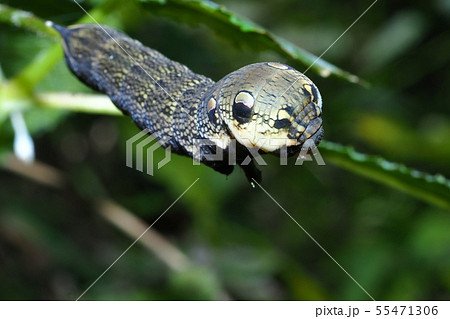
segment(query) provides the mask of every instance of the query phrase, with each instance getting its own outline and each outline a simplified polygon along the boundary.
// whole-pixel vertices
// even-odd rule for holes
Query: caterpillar
[[[120,32],[109,27],[95,24],[84,24],[65,27],[48,22],[61,35],[66,63],[74,75],[92,89],[107,94],[111,100],[124,114],[129,115],[138,127],[154,135],[163,147],[168,148],[175,153],[191,157],[223,174],[230,175],[236,163],[243,169],[249,181],[261,182],[261,173],[255,164],[255,155],[269,153],[279,156],[283,153],[291,156],[298,153],[308,140],[318,145],[323,135],[322,120],[322,98],[316,85],[305,75],[289,66],[278,62],[255,63],[243,67],[227,75],[217,82],[195,73],[185,66],[169,59],[157,51],[150,48]],[[223,157],[214,156],[220,153]]]

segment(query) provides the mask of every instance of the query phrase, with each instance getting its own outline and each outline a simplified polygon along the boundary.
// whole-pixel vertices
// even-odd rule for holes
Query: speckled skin
[[[165,148],[171,146],[171,151],[194,158],[224,174],[230,174],[234,166],[228,159],[229,151],[235,150],[238,165],[250,154],[247,148],[255,147],[262,153],[279,153],[281,148],[287,148],[289,154],[296,154],[307,139],[312,139],[317,145],[322,137],[321,98],[315,85],[303,74],[287,66],[277,63],[258,63],[246,66],[228,75],[217,83],[206,77],[195,73],[182,64],[173,61],[120,32],[107,27],[90,24],[65,27],[52,25],[62,35],[66,62],[73,73],[82,81],[95,90],[106,93],[117,107],[132,118],[141,129],[149,129]],[[261,174],[252,161],[247,165],[241,165],[249,180],[261,181]],[[207,154],[216,154],[218,146],[223,150],[225,157],[219,161],[211,159]],[[206,139],[212,142],[208,144],[196,142]]]

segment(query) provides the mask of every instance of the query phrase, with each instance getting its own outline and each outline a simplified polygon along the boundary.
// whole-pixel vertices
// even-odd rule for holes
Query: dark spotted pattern
[[[173,152],[192,157],[224,174],[230,174],[234,166],[227,160],[232,148],[237,151],[237,163],[249,155],[248,147],[256,147],[262,152],[277,154],[281,146],[288,146],[293,155],[307,139],[313,139],[317,144],[322,136],[321,101],[319,92],[315,86],[306,76],[286,65],[273,62],[248,65],[226,76],[217,83],[206,77],[195,73],[182,64],[173,61],[120,32],[104,26],[94,25],[77,25],[66,27],[52,25],[62,36],[66,62],[72,72],[83,82],[92,88],[108,95],[116,106],[131,118],[142,129],[147,129],[158,138],[165,148],[170,146]],[[248,165],[241,165],[249,179],[261,180],[261,175],[252,162]],[[226,157],[221,161],[212,161],[210,155],[216,152],[221,147]],[[280,145],[272,146],[260,141],[266,139],[284,139]],[[198,146],[197,139],[207,139],[213,143]],[[233,147],[233,140],[237,140],[237,147]]]

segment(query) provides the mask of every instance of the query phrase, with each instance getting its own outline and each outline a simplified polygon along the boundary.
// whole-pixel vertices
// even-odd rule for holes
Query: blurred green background
[[[170,163],[150,176],[125,166],[125,141],[139,131],[129,118],[36,108],[25,111],[26,123],[35,143],[37,160],[61,171],[68,185],[62,188],[45,186],[4,168],[0,172],[0,300],[74,300],[138,237],[126,233],[126,228],[139,233],[139,225],[150,224],[199,176],[198,182],[152,227],[152,234],[165,242],[160,245],[136,244],[82,297],[89,300],[189,300],[193,299],[278,300],[369,300],[367,295],[259,188],[251,188],[239,168],[227,178],[204,166],[193,166],[191,159],[174,155]],[[365,87],[333,77],[323,78],[311,71],[307,74],[320,89],[324,102],[324,138],[428,172],[450,176],[450,62],[450,2],[446,0],[420,1],[399,1],[380,1],[325,54],[324,59],[370,82],[371,86]],[[450,215],[448,210],[430,204],[332,165],[318,166],[314,164],[279,166],[276,158],[264,157],[270,165],[262,167],[264,188],[377,300],[450,299]],[[103,23],[122,29],[131,36],[197,72],[216,80],[246,64],[264,61],[291,62],[272,50],[257,51],[251,46],[214,32],[206,24],[182,23],[130,0],[111,13]],[[321,54],[369,5],[372,1],[290,0],[275,1],[225,0],[218,3],[316,55]],[[0,24],[0,64],[5,78],[12,78],[41,51],[56,43],[54,39],[6,24]],[[38,1],[12,0],[3,3],[64,25],[75,23],[84,14],[73,1],[47,0]],[[91,92],[70,74],[62,60],[37,87],[37,91]],[[14,131],[7,119],[0,124],[0,154],[12,153]],[[104,0],[79,1],[86,9],[93,9]],[[41,179],[51,179],[52,173],[40,167]],[[109,207],[113,200],[132,214]],[[131,216],[139,218],[138,226],[128,221]],[[306,67],[293,63],[302,72]]]

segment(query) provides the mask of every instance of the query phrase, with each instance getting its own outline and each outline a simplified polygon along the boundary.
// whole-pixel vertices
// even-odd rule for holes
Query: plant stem
[[[39,34],[43,34],[55,38],[57,38],[58,33],[54,29],[49,28],[45,25],[45,21],[37,17],[30,12],[21,10],[7,6],[7,5],[0,4],[0,22],[5,22],[20,28],[35,32]]]
[[[25,109],[31,105],[32,99],[32,92],[36,85],[41,82],[61,59],[63,56],[62,49],[59,43],[55,43],[47,49],[38,54],[22,71],[9,81],[4,81],[0,83],[0,123],[10,112],[20,109]],[[0,5],[0,22],[4,22],[39,33],[56,36],[56,31],[45,25],[45,21],[37,17],[26,11],[21,10],[4,5]],[[77,23],[93,22],[92,18],[99,22],[104,21],[112,11],[124,1],[121,0],[109,0],[102,5],[90,11],[88,16],[81,18]]]
[[[107,96],[98,94],[85,94],[77,93],[55,92],[45,92],[35,94],[35,101],[40,107],[52,109],[98,114],[111,115],[123,115],[113,104]]]

